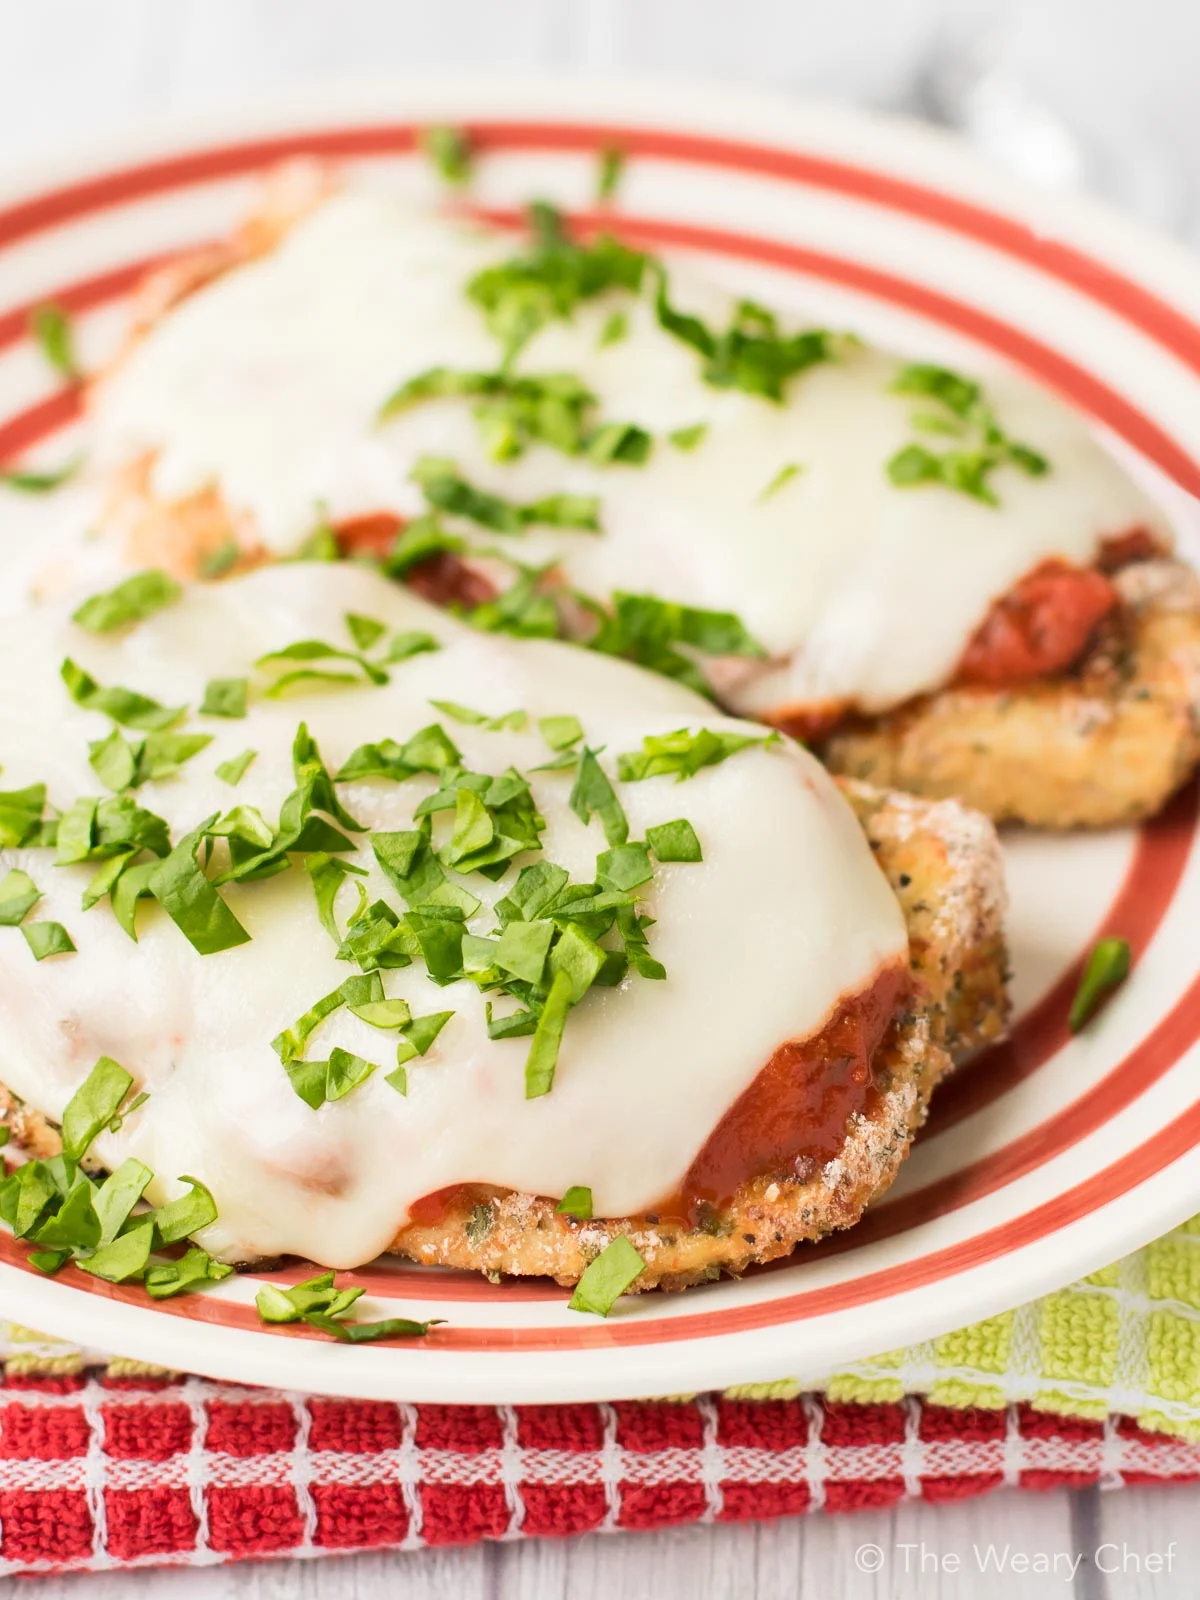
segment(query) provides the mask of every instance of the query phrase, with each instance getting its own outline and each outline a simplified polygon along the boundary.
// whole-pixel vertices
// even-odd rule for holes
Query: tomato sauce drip
[[[761,1175],[792,1176],[841,1153],[850,1116],[868,1109],[876,1088],[872,1060],[910,990],[910,975],[904,966],[884,969],[868,988],[841,1001],[827,1024],[815,1036],[781,1045],[713,1131],[690,1167],[680,1191],[652,1209],[656,1220],[680,1219],[695,1227],[709,1210],[728,1201],[741,1183]],[[500,1192],[470,1183],[452,1185],[420,1198],[410,1207],[409,1222],[419,1226],[438,1225],[453,1211],[464,1209],[475,1195]]]
[[[961,660],[955,681],[962,684],[1002,687],[1061,672],[1073,664],[1083,652],[1098,623],[1119,604],[1119,594],[1109,578],[1094,568],[1075,568],[1057,559],[1042,562],[994,605],[968,645]]]
[[[656,1217],[684,1218],[689,1226],[697,1226],[706,1213],[729,1202],[739,1185],[755,1177],[806,1175],[842,1152],[850,1117],[868,1109],[876,1089],[872,1061],[908,993],[911,980],[906,966],[883,969],[870,987],[841,1001],[825,1027],[805,1040],[784,1042],[725,1114],[692,1163],[680,1190],[652,1210]]]
[[[469,609],[493,599],[497,592],[493,584],[451,552],[439,552],[413,564],[405,575],[404,582],[424,599],[443,607],[458,605]],[[343,557],[366,556],[383,560],[390,554],[397,537],[407,520],[392,512],[379,512],[346,519],[334,526],[334,534]]]

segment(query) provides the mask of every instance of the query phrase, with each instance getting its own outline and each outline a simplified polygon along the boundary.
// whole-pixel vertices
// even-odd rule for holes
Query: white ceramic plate
[[[1011,1042],[968,1065],[938,1096],[930,1128],[893,1189],[856,1230],[771,1270],[673,1295],[627,1300],[608,1322],[571,1313],[559,1288],[382,1265],[347,1276],[367,1284],[365,1311],[447,1319],[421,1343],[343,1347],[302,1330],[262,1328],[253,1309],[254,1276],[158,1305],[69,1269],[50,1281],[23,1265],[23,1249],[0,1238],[0,1311],[18,1321],[98,1348],[229,1379],[404,1400],[529,1402],[650,1395],[787,1376],[815,1377],[854,1357],[940,1333],[1066,1283],[1200,1210],[1200,984],[1194,950],[1200,911],[1196,792],[1190,789],[1141,832],[1010,841],[1017,1021]],[[0,462],[67,451],[78,400],[53,390],[24,333],[28,309],[52,296],[77,316],[86,356],[112,348],[127,293],[146,260],[222,234],[251,204],[261,173],[282,157],[312,152],[411,190],[432,182],[413,154],[413,129],[429,122],[468,124],[485,152],[479,190],[486,206],[509,210],[534,192],[586,209],[598,147],[617,144],[629,154],[618,218],[630,239],[696,255],[745,294],[921,353],[983,367],[1014,363],[1075,402],[1149,478],[1184,525],[1200,481],[1200,275],[1173,248],[1086,204],[1018,189],[939,137],[902,124],[723,93],[550,83],[453,82],[364,89],[202,129],[141,138],[0,197]],[[1065,1018],[1083,952],[1105,931],[1131,940],[1134,977],[1085,1036],[1069,1039]],[[10,573],[44,557],[63,510],[4,497],[0,556]]]

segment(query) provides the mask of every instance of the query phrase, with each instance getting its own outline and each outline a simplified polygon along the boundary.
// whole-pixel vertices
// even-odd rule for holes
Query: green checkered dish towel
[[[892,1404],[906,1394],[920,1395],[938,1406],[993,1409],[1024,1400],[1038,1409],[1096,1420],[1114,1413],[1131,1416],[1144,1428],[1200,1441],[1200,1215],[1141,1250],[1063,1290],[945,1336],[846,1365],[820,1382],[803,1385],[824,1391],[829,1400]],[[786,1398],[801,1392],[798,1380],[783,1380],[776,1383],[740,1386],[728,1392],[735,1398]]]
[[[1200,1215],[1145,1248],[1063,1290],[945,1336],[846,1365],[820,1383],[803,1385],[796,1379],[736,1387],[726,1392],[734,1399],[791,1398],[805,1387],[821,1389],[830,1400],[892,1404],[910,1393],[945,1407],[999,1409],[1014,1401],[1029,1401],[1038,1409],[1095,1420],[1114,1413],[1131,1416],[1146,1429],[1200,1441]],[[0,1354],[9,1373],[79,1370],[88,1358],[83,1350],[0,1320]],[[118,1367],[147,1371],[140,1363],[117,1363]]]

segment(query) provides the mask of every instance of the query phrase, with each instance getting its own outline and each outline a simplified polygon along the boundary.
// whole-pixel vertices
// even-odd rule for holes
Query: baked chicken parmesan
[[[135,561],[208,576],[315,548],[378,559],[389,574],[493,629],[568,637],[684,680],[724,706],[808,740],[835,770],[931,795],[961,795],[993,817],[1059,827],[1103,824],[1153,813],[1200,757],[1196,707],[1200,644],[1200,599],[1191,573],[1174,559],[1165,516],[1081,420],[1048,394],[1002,371],[981,379],[899,358],[829,329],[787,326],[764,306],[731,298],[691,270],[593,233],[574,236],[551,206],[534,206],[524,235],[293,172],[239,239],[168,268],[147,284],[135,337],[92,391],[98,458],[116,479],[108,517]]]
[[[240,1264],[296,1254],[328,1268],[350,1268],[390,1249],[422,1261],[575,1280],[615,1246],[633,1287],[680,1287],[787,1251],[854,1220],[895,1174],[951,1057],[998,1032],[1004,1019],[1001,870],[992,826],[967,809],[837,785],[798,743],[723,714],[685,686],[559,642],[520,641],[470,628],[359,563],[288,563],[184,590],[160,570],[11,621],[0,636],[1,917],[12,945],[0,969],[2,1119],[33,1156],[0,1190],[0,1211],[51,1272],[71,1258],[88,1272],[169,1294]],[[194,1234],[186,1269],[150,1252]]]

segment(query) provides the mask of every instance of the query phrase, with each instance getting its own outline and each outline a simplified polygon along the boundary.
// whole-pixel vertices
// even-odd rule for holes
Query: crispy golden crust
[[[1160,559],[1128,565],[1115,579],[1124,604],[1075,669],[1063,677],[1008,690],[969,688],[945,690],[882,717],[836,732],[822,747],[821,756],[835,772],[929,796],[955,795],[999,822],[1018,822],[1052,829],[1114,825],[1154,815],[1200,762],[1200,578],[1177,560]]]
[[[647,1264],[633,1288],[679,1289],[788,1254],[798,1244],[853,1225],[869,1202],[891,1184],[927,1112],[929,1098],[957,1055],[1002,1033],[1006,1019],[1003,868],[994,831],[986,820],[954,802],[929,803],[848,782],[843,787],[906,914],[916,989],[911,1008],[891,1032],[874,1064],[879,1093],[870,1114],[853,1119],[841,1155],[818,1170],[752,1180],[739,1187],[729,1205],[714,1209],[697,1228],[643,1218],[580,1222],[556,1214],[553,1199],[477,1189],[463,1195],[436,1224],[412,1224],[400,1231],[390,1249],[418,1262],[478,1270],[487,1274],[546,1275],[569,1285],[618,1233],[627,1233]]]
[[[634,1289],[678,1289],[790,1253],[797,1244],[855,1224],[868,1203],[891,1184],[926,1114],[931,1093],[958,1055],[1001,1034],[1007,1018],[1003,865],[994,831],[986,820],[954,802],[929,803],[847,781],[842,786],[906,915],[915,984],[912,1002],[873,1061],[878,1094],[870,1114],[854,1118],[840,1156],[816,1170],[742,1184],[729,1205],[715,1210],[695,1229],[644,1218],[579,1222],[555,1214],[553,1199],[475,1188],[433,1225],[411,1225],[398,1232],[390,1251],[416,1261],[499,1274],[550,1276],[569,1285],[617,1233],[627,1233],[647,1264]],[[0,1126],[9,1125],[17,1142],[32,1154],[51,1156],[60,1146],[51,1122],[0,1087]]]

